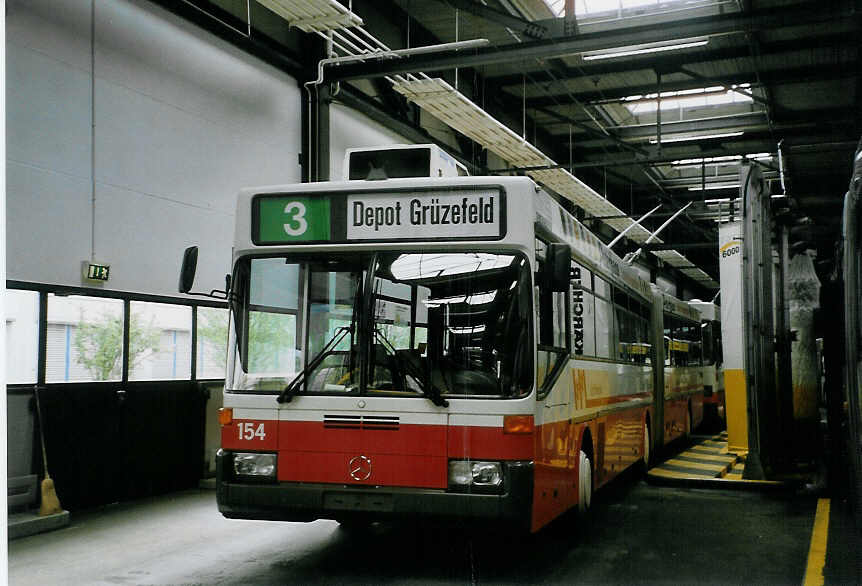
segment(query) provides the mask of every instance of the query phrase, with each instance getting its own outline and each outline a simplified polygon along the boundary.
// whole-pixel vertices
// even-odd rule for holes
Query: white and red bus
[[[232,269],[229,353],[222,413],[222,447],[217,457],[218,509],[229,518],[305,521],[324,518],[350,522],[396,517],[500,521],[535,531],[570,508],[588,509],[593,492],[632,464],[649,460],[655,382],[653,341],[662,335],[652,306],[669,303],[528,177],[428,177],[311,183],[244,190],[239,197]],[[184,264],[181,291],[189,292],[193,263]]]

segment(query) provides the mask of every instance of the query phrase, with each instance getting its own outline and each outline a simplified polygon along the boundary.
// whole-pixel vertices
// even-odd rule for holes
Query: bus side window
[[[572,266],[572,293],[571,306],[572,340],[571,345],[573,355],[596,356],[595,325],[595,302],[592,290],[592,274],[589,270],[573,261]]]
[[[596,356],[603,358],[615,358],[617,354],[614,327],[613,306],[610,300],[610,285],[597,275],[594,279],[595,289],[595,336]]]

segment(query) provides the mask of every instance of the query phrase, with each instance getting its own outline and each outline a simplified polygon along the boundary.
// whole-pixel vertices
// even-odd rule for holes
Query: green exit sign
[[[87,279],[97,281],[108,281],[110,272],[110,266],[92,263],[87,263],[85,275]]]

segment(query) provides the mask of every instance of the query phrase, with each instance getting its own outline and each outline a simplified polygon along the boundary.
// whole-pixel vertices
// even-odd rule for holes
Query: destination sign
[[[351,195],[347,198],[347,236],[348,240],[437,238],[446,237],[496,237],[500,235],[500,212],[501,204],[499,193],[487,191],[483,192],[435,192],[405,196],[401,194],[373,194]]]
[[[252,201],[252,241],[259,245],[267,245],[362,241],[466,239],[499,239],[505,234],[505,215],[503,190],[495,186],[455,190],[425,189],[396,192],[339,192],[316,194],[277,194],[256,196]]]

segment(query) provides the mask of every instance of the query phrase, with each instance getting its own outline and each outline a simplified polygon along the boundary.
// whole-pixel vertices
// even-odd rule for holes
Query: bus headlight
[[[235,476],[240,477],[251,477],[261,479],[269,478],[274,479],[276,476],[276,454],[268,453],[234,453],[233,458],[233,467]]]
[[[491,489],[502,489],[503,483],[503,467],[502,462],[484,461],[454,460],[449,462],[448,480],[450,488],[463,489],[469,487]]]

